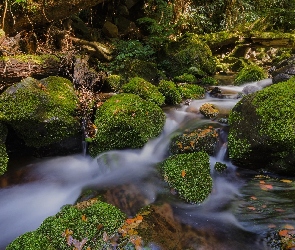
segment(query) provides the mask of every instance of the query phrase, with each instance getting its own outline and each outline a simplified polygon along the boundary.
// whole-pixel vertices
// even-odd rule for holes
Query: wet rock
[[[201,114],[205,116],[206,118],[210,118],[211,119],[215,117],[219,114],[219,110],[212,104],[208,103],[204,103],[200,108],[200,110],[199,108]]]
[[[107,37],[112,38],[117,38],[119,34],[118,31],[118,27],[114,24],[108,21],[107,20],[103,26],[102,31]]]

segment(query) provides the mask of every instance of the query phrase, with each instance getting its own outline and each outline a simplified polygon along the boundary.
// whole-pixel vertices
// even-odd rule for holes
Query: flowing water
[[[169,199],[175,217],[182,223],[199,232],[206,231],[208,240],[195,246],[191,245],[191,249],[278,249],[266,244],[266,240],[270,231],[284,229],[286,225],[290,228],[295,227],[295,209],[294,205],[295,197],[295,179],[261,174],[240,169],[233,165],[226,157],[226,130],[222,130],[227,126],[214,121],[204,118],[199,114],[188,111],[197,109],[205,102],[213,103],[226,114],[234,106],[238,99],[230,98],[217,99],[208,97],[202,100],[193,100],[189,106],[181,106],[177,108],[173,108],[166,112],[167,117],[164,129],[160,136],[148,142],[142,149],[132,150],[111,151],[101,154],[95,160],[84,154],[42,159],[31,159],[29,163],[24,162],[21,168],[25,170],[20,183],[8,185],[0,190],[0,249],[4,249],[13,239],[25,232],[35,230],[46,217],[56,214],[65,204],[73,204],[80,195],[82,190],[89,188],[100,190],[127,184],[135,184],[149,204],[172,196],[157,174],[155,166],[168,156],[168,149],[171,137],[188,127],[196,127],[208,124],[220,129],[225,134],[217,147],[216,154],[210,158],[211,172],[214,182],[213,191],[206,201],[202,205],[188,204],[175,198]],[[227,163],[228,169],[220,175],[214,171],[213,166],[216,161]],[[227,87],[233,94],[242,91],[242,87]],[[251,84],[255,86],[264,87],[268,85],[270,80]],[[151,249],[161,249],[155,244],[150,244]]]

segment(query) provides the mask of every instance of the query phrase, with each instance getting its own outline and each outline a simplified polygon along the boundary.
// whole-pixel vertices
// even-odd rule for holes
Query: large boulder
[[[295,103],[294,99],[295,93],[295,78],[291,78],[290,80],[269,86],[262,90],[243,97],[235,106],[231,112],[229,117],[230,127],[228,142],[229,156],[235,164],[246,168],[259,169],[263,168],[275,172],[283,174],[290,174],[295,175],[295,129]]]
[[[23,140],[27,146],[38,148],[55,144],[78,135],[80,131],[80,124],[76,116],[76,112],[78,105],[78,100],[71,82],[65,78],[59,77],[51,77],[45,78],[39,81],[29,77],[18,83],[13,85],[7,89],[0,96],[0,121],[6,123],[16,132],[17,136]]]
[[[97,128],[97,132],[89,147],[89,151],[90,155],[95,156],[104,151],[115,149],[134,148],[140,148],[150,139],[159,135],[163,128],[165,120],[165,115],[161,108],[153,102],[144,100],[137,95],[124,93],[113,96],[109,99],[97,110],[94,124]]]

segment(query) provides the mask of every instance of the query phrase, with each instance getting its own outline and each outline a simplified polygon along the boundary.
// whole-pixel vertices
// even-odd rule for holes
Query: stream
[[[228,98],[212,98],[208,96],[201,100],[193,100],[189,106],[183,105],[166,110],[166,122],[163,132],[159,137],[149,141],[142,149],[113,151],[105,152],[94,159],[82,153],[75,155],[38,159],[31,158],[17,162],[16,170],[10,170],[10,175],[14,175],[20,166],[23,171],[20,183],[9,183],[0,189],[0,249],[4,249],[10,242],[23,233],[34,230],[39,227],[43,220],[49,216],[56,214],[64,205],[75,203],[82,191],[88,188],[102,189],[127,184],[135,184],[149,204],[163,200],[169,200],[175,217],[185,224],[196,230],[208,232],[205,236],[208,240],[192,249],[278,249],[271,234],[276,230],[291,229],[295,227],[295,178],[271,175],[270,173],[257,173],[253,171],[237,168],[226,157],[226,142],[218,146],[215,155],[210,157],[211,173],[214,185],[211,194],[205,202],[200,205],[184,203],[171,194],[157,174],[155,166],[167,157],[170,140],[172,135],[191,126],[199,127],[209,124],[216,128],[223,129],[226,125],[205,118],[201,115],[190,111],[198,109],[204,102],[214,103],[222,113],[226,114],[239,100],[233,97],[245,87],[230,86],[224,87],[230,93]],[[227,163],[228,169],[223,173],[218,175],[213,168],[216,161]],[[260,89],[270,84],[270,79],[251,84]],[[149,243],[149,249],[160,249],[156,244]]]

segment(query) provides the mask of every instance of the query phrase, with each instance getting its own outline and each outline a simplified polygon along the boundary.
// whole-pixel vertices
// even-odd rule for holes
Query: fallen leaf
[[[250,199],[255,200],[257,200],[257,197],[253,196],[251,196]]]
[[[87,219],[86,215],[83,214],[82,217],[82,221],[87,221]]]
[[[291,230],[295,229],[294,226],[290,225],[291,224],[286,224],[286,226],[285,224],[283,228],[286,229]]]
[[[270,184],[260,184],[260,188],[263,190],[269,190],[273,189],[273,186]]]
[[[286,183],[292,183],[292,180],[282,179],[279,181]]]
[[[247,207],[247,208],[253,211],[257,209],[256,208],[252,206],[251,206]]]
[[[186,173],[186,171],[184,170],[182,170],[181,175],[183,177],[185,177]]]
[[[134,222],[134,219],[132,218],[130,218],[125,221],[127,222],[125,223],[130,224]]]
[[[279,231],[279,235],[282,237],[284,237],[288,234],[288,230],[284,229]]]

